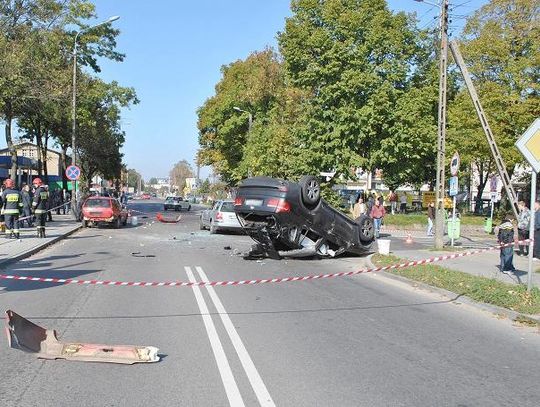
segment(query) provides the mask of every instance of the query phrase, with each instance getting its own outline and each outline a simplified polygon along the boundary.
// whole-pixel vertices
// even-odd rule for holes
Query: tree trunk
[[[49,182],[48,175],[48,145],[49,133],[47,132],[45,133],[44,142],[44,146],[42,146],[43,167],[43,173],[45,181],[45,182],[48,186]]]
[[[482,212],[483,201],[482,200],[483,193],[487,183],[489,177],[492,161],[490,160],[487,165],[487,167],[484,172],[484,166],[485,166],[484,162],[481,162],[480,165],[477,165],[477,169],[479,173],[480,182],[478,188],[477,195],[475,199],[476,203],[475,208],[475,214],[481,214]]]
[[[66,190],[67,190],[68,186],[68,181],[66,177],[65,173],[67,166],[67,150],[68,146],[66,145],[62,145],[61,148],[61,168],[62,184],[62,188]]]
[[[41,179],[43,176],[43,167],[42,146],[42,141],[43,143],[41,127],[39,121],[36,127],[36,141],[37,151],[38,171],[38,175]]]
[[[12,105],[11,101],[6,101],[5,104],[4,116],[5,118],[5,133],[6,143],[10,153],[11,157],[11,171],[10,178],[14,181],[16,181],[17,171],[18,168],[17,163],[17,151],[13,143],[12,136],[12,130],[13,112]]]

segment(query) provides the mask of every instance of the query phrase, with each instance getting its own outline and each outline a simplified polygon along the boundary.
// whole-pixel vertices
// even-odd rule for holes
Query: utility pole
[[[444,227],[445,215],[444,203],[445,193],[445,149],[446,127],[447,77],[448,41],[448,16],[449,0],[442,0],[440,18],[440,57],[439,66],[440,70],[439,79],[439,98],[438,121],[437,156],[436,181],[436,202],[435,225],[435,248],[439,249],[443,248]]]

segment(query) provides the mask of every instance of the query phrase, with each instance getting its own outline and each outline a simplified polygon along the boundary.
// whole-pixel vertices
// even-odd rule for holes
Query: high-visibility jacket
[[[2,214],[14,214],[18,215],[23,205],[21,195],[19,190],[8,188],[2,194]]]
[[[38,187],[35,192],[34,195],[32,206],[34,209],[36,214],[39,214],[47,212],[47,204],[49,197],[49,195],[47,191],[42,187]]]

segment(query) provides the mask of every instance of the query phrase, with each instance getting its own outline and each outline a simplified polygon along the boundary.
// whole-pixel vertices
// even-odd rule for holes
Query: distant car
[[[157,196],[157,194],[156,193],[152,193],[150,194],[152,198],[156,198]]]
[[[182,197],[170,196],[168,197],[167,197],[164,203],[164,209],[165,211],[170,210],[179,211],[183,210],[190,211],[191,209],[191,204],[183,199]]]
[[[141,195],[141,199],[146,200],[151,199],[151,195],[147,193],[144,193]]]
[[[126,225],[127,223],[128,214],[127,209],[123,208],[117,199],[109,197],[95,196],[91,196],[85,200],[82,206],[82,226],[84,227],[106,223],[111,224],[113,227],[118,228],[122,225]]]
[[[211,209],[208,209],[202,212],[200,218],[200,230],[209,229],[210,233],[214,234],[220,231],[239,231],[243,229],[235,213],[234,205],[234,201],[230,200],[218,200]]]
[[[268,257],[279,259],[283,257],[336,256],[345,252],[360,254],[365,254],[370,251],[374,236],[373,220],[365,214],[354,220],[332,207],[321,198],[319,179],[314,176],[305,176],[298,183],[289,181],[264,177],[256,177],[244,180],[239,186],[235,201],[235,211],[246,233],[257,243],[246,257]]]

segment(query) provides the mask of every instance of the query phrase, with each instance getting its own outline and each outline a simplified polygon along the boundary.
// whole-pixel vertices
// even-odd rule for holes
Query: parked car
[[[284,257],[336,256],[346,252],[358,254],[364,254],[370,251],[374,236],[374,227],[372,219],[365,214],[354,220],[332,207],[321,198],[319,179],[313,176],[305,176],[298,183],[289,181],[264,177],[256,177],[244,180],[239,186],[235,202],[235,211],[245,231],[256,243],[247,257],[262,257],[266,256],[277,259]]]
[[[235,213],[234,201],[230,200],[219,200],[214,203],[213,207],[202,212],[200,218],[200,230],[209,229],[210,233],[214,234],[220,231],[238,231],[243,229]]]
[[[111,224],[113,227],[118,228],[122,225],[126,225],[127,223],[128,214],[127,209],[122,206],[117,199],[109,197],[95,196],[91,196],[85,200],[82,206],[82,226],[84,227],[106,223]]]
[[[185,201],[182,197],[170,196],[168,197],[167,197],[164,203],[164,210],[166,211],[170,209],[171,210],[179,211],[184,210],[188,211],[191,210],[191,204],[187,201]]]
[[[141,199],[146,200],[150,199],[151,197],[152,196],[148,193],[144,193],[141,195]]]

